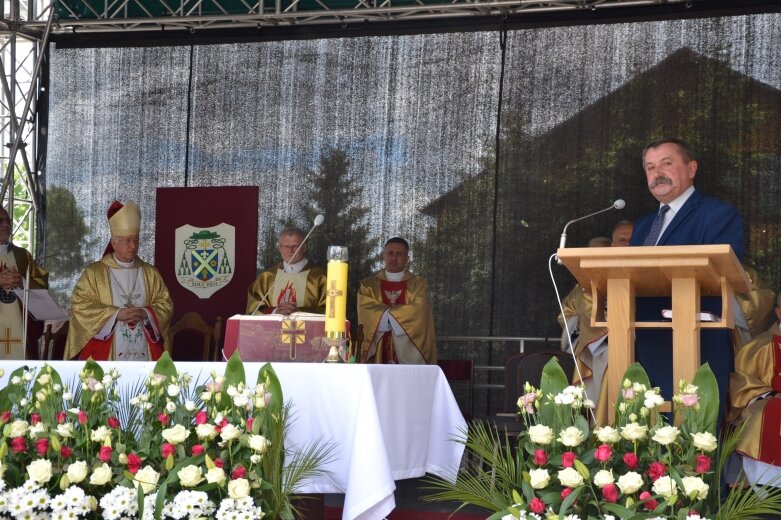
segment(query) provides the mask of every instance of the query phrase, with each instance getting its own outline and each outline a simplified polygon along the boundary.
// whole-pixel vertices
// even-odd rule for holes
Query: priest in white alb
[[[102,259],[87,266],[76,285],[72,295],[72,314],[65,352],[65,359],[77,358],[84,359],[130,361],[157,360],[167,348],[169,323],[173,312],[173,304],[163,280],[156,268],[138,258],[139,238],[141,215],[138,206],[130,200],[125,206],[115,200],[108,212],[111,240]]]
[[[362,280],[357,297],[358,323],[363,326],[364,339],[361,347],[364,363],[437,364],[437,357],[433,314],[426,280],[412,273],[406,269],[409,258],[409,243],[400,237],[393,237],[386,242],[383,252],[384,269]]]

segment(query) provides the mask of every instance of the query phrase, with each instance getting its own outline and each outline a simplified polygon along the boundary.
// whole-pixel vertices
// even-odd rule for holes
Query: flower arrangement
[[[466,456],[455,483],[436,478],[429,481],[434,492],[426,499],[457,501],[480,506],[494,512],[488,520],[537,519],[541,520],[642,519],[702,520],[759,518],[763,514],[781,514],[781,489],[770,487],[747,489],[737,486],[728,493],[723,492],[721,478],[727,458],[734,449],[740,430],[728,432],[720,446],[716,434],[716,422],[718,415],[718,390],[716,380],[707,364],[700,367],[691,383],[681,382],[672,403],[678,426],[670,424],[659,409],[664,402],[658,388],[651,387],[646,373],[639,364],[633,364],[626,372],[622,389],[617,399],[613,425],[593,426],[587,419],[588,409],[594,405],[585,398],[583,387],[569,386],[565,375],[554,358],[543,370],[541,390],[525,384],[524,393],[518,400],[519,415],[525,426],[516,443],[492,427],[479,422],[472,423],[460,442],[466,445]]]
[[[10,384],[0,392],[0,421],[3,437],[0,447],[0,518],[49,519],[95,518],[116,519],[294,518],[291,496],[304,478],[320,474],[320,467],[330,458],[330,446],[315,444],[293,453],[284,449],[284,432],[290,418],[290,405],[284,403],[280,384],[270,364],[263,365],[254,386],[246,383],[243,364],[237,354],[230,359],[222,376],[215,373],[203,384],[194,383],[189,375],[177,372],[169,356],[165,353],[149,376],[123,396],[116,385],[120,375],[116,369],[106,372],[92,360],[87,361],[73,390],[66,387],[53,367],[46,365],[37,373],[22,366],[10,375]]]

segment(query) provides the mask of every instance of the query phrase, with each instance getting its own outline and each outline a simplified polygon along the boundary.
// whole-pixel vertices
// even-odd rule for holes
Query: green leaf
[[[229,359],[224,372],[225,382],[225,388],[232,385],[237,386],[241,383],[246,383],[245,370],[239,354],[239,349],[236,349]]]
[[[556,395],[569,385],[566,375],[555,357],[552,357],[546,364],[542,370],[540,389],[543,394],[543,397],[539,413],[538,422],[542,424],[551,425],[558,424],[560,421],[556,419],[557,413],[557,408],[552,401],[547,399],[548,395]]]
[[[91,357],[86,360],[83,370],[81,371],[86,372],[90,372],[96,380],[101,381],[104,375],[104,371],[100,365]]]
[[[635,513],[621,505],[607,502],[602,504],[602,509],[603,509],[623,519],[628,519],[634,517]]]
[[[719,397],[718,383],[708,363],[705,363],[699,367],[693,379],[692,383],[698,387],[700,409],[698,414],[691,414],[699,417],[698,423],[704,429],[701,431],[707,431],[715,435],[720,404]],[[698,433],[699,429],[689,429],[693,433]]]
[[[584,486],[579,486],[572,491],[564,500],[561,505],[559,512],[560,517],[568,511],[583,492],[587,488]]]
[[[177,375],[177,372],[170,354],[165,350],[162,355],[158,360],[154,366],[153,373],[161,375],[166,376],[172,379],[175,379]]]

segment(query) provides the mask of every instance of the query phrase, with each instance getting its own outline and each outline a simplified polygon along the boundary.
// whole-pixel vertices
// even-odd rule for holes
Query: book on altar
[[[719,321],[719,317],[711,313],[707,312],[700,312],[698,315],[698,320],[702,322],[715,322]],[[662,314],[663,318],[668,319],[672,319],[672,310],[668,309],[663,309]]]
[[[69,317],[54,300],[47,289],[28,289],[27,309],[34,320],[39,321],[47,320],[62,321],[68,321]],[[14,293],[20,301],[24,302],[24,289],[13,289]]]
[[[243,361],[300,362],[323,362],[329,353],[330,345],[325,342],[325,315],[298,312],[290,315],[273,314],[252,316],[248,315],[235,315],[227,320],[223,352],[224,359],[228,359],[237,349]],[[346,330],[349,330],[349,322],[346,322]]]

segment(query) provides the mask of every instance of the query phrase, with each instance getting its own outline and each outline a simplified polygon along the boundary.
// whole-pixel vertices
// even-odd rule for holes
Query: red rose
[[[43,438],[36,441],[34,445],[36,450],[39,455],[44,456],[47,454],[49,445],[49,439]]]
[[[705,473],[710,471],[711,465],[711,458],[706,455],[697,455],[696,460],[696,467],[695,469],[696,473]]]
[[[108,418],[107,423],[110,428],[115,429],[119,428],[120,426],[120,422],[118,418],[113,416]]]
[[[12,450],[16,453],[21,453],[27,451],[27,443],[25,437],[16,437],[11,440],[11,446]]]
[[[138,455],[134,453],[130,453],[127,457],[127,461],[128,471],[133,474],[136,474],[139,470],[142,463],[141,459]]]
[[[41,417],[39,413],[35,413],[31,414],[30,419],[32,425],[36,425],[41,422]]]
[[[4,423],[8,423],[11,419],[11,415],[10,411],[3,411],[0,415],[0,422]]]
[[[548,463],[548,457],[544,449],[540,449],[535,450],[533,461],[535,465],[542,466]]]
[[[594,455],[596,460],[599,462],[607,462],[612,456],[612,449],[609,445],[603,444],[596,448]]]
[[[204,450],[203,446],[199,444],[197,444],[192,447],[192,454],[193,456],[197,456],[203,454]]]
[[[602,495],[604,499],[608,502],[613,503],[617,502],[619,494],[618,489],[616,485],[612,483],[603,486],[602,491]]]
[[[63,459],[68,458],[72,455],[72,449],[66,445],[62,445],[60,449],[60,454]]]
[[[174,454],[176,449],[174,445],[169,443],[165,443],[161,448],[162,455],[165,459],[166,458],[170,455]]]
[[[655,482],[659,478],[666,474],[666,466],[660,462],[654,462],[649,465],[648,473],[649,477]]]
[[[562,501],[573,492],[572,488],[564,488],[561,492],[561,497]]]
[[[99,451],[99,459],[104,462],[109,462],[111,458],[112,452],[112,448],[109,446],[102,446]]]
[[[232,471],[231,476],[232,479],[244,478],[246,474],[246,470],[243,466],[239,465]]]
[[[246,429],[251,432],[254,421],[254,419],[253,417],[249,417],[246,422]]]
[[[575,461],[577,457],[575,453],[571,452],[565,452],[563,453],[562,454],[562,466],[566,468],[571,467],[574,465],[574,461]]]
[[[536,497],[531,501],[530,505],[530,509],[535,513],[540,514],[544,512],[545,510],[545,503],[537,497]]]
[[[65,411],[61,411],[56,414],[56,420],[58,424],[63,424],[67,419],[67,415]]]
[[[223,427],[224,428],[228,423],[229,425],[229,421],[227,419],[223,418],[223,419],[220,423],[216,425],[215,429],[217,433],[220,433]]]
[[[631,452],[627,452],[623,457],[624,462],[630,470],[635,470],[639,463],[639,459],[636,454]]]
[[[79,424],[83,425],[87,423],[88,419],[88,418],[87,414],[83,411],[79,411],[78,414],[78,420]]]
[[[221,458],[217,458],[213,461],[215,465],[216,466],[220,468],[224,468],[224,463],[222,459]]]
[[[194,420],[196,425],[198,425],[205,424],[208,420],[208,416],[206,412],[204,411],[200,411],[196,413]]]
[[[160,422],[163,426],[167,425],[168,420],[169,418],[167,417],[169,416],[164,413],[160,413],[157,417]]]
[[[653,495],[647,491],[643,491],[639,496],[640,500],[643,501],[644,506],[648,511],[652,511],[658,507],[658,502],[655,500],[648,500]]]

